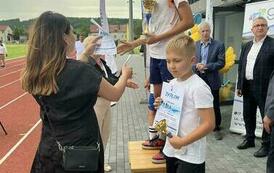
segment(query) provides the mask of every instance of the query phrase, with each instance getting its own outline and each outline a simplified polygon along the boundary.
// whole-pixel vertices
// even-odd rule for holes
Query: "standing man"
[[[215,131],[214,137],[215,135],[216,140],[222,140],[223,137],[220,131],[221,120],[221,116],[219,100],[219,90],[221,86],[221,80],[219,76],[219,71],[225,64],[225,49],[224,44],[219,41],[215,40],[210,37],[211,31],[211,29],[209,23],[203,22],[205,23],[200,24],[200,30],[201,40],[196,42],[196,52],[197,64],[195,64],[195,71],[209,86],[214,99],[213,106],[214,104],[215,122],[215,126],[214,133]]]
[[[5,67],[5,58],[7,55],[7,50],[5,45],[1,39],[0,41],[0,56],[1,66],[0,67]]]
[[[274,43],[274,39],[268,36],[267,37],[268,28],[268,24],[266,19],[262,17],[259,17],[253,20],[252,28],[251,30],[254,36],[254,39],[243,46],[241,52],[239,63],[238,75],[237,92],[237,96],[243,96],[243,116],[245,124],[246,133],[245,140],[241,144],[236,147],[239,149],[246,149],[252,147],[256,147],[254,142],[255,138],[256,120],[256,111],[258,106],[263,120],[264,116],[265,103],[270,76],[274,69],[274,55],[273,51]],[[268,135],[264,128],[262,136],[262,145],[260,149],[254,153],[254,157],[264,157],[268,155],[270,144],[270,135]]]
[[[193,26],[193,21],[192,12],[189,4],[187,0],[157,0],[156,5],[154,8],[149,24],[149,32],[151,32],[147,34],[147,39],[140,39],[118,46],[118,53],[123,53],[128,51],[142,44],[148,44],[148,57],[150,57],[150,72],[149,83],[153,85],[154,98],[153,97],[149,99],[149,110],[151,111],[148,115],[149,133],[154,133],[158,132],[152,126],[153,122],[156,112],[153,105],[153,99],[158,97],[160,97],[163,82],[167,82],[173,78],[167,69],[166,58],[166,53],[165,51],[167,43],[172,37],[181,33]],[[164,146],[164,142],[158,138],[154,138],[146,141],[142,144],[143,148],[157,149]],[[161,163],[166,162],[162,153],[161,152],[152,158],[152,163]],[[150,136],[155,136],[152,134],[150,134]]]
[[[85,38],[83,34],[81,33],[79,36],[79,40],[75,42],[76,56],[76,58],[78,61],[80,56],[84,50],[84,46],[83,42]]]
[[[274,73],[272,73],[272,76],[269,84],[267,96],[265,107],[265,116],[263,120],[264,129],[265,129],[267,133],[271,134],[270,148],[269,151],[267,163],[267,173],[273,173],[274,171],[274,126],[273,128],[274,122]],[[274,56],[274,51],[272,51],[272,55]]]

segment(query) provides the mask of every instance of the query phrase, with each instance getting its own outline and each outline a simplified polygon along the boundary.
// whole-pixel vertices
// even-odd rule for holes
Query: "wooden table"
[[[142,149],[142,145],[141,145],[143,141],[130,141],[129,140],[128,145],[129,163],[131,168],[131,172],[134,173],[165,173],[166,171],[166,165],[164,164],[156,164],[152,163],[151,158],[152,160],[153,155],[159,152],[159,150],[146,150]]]

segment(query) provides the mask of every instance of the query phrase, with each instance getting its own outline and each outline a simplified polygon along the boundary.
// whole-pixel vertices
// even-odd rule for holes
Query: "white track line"
[[[0,107],[0,110],[4,108],[12,103],[16,101],[27,94],[27,92],[26,92],[21,95],[12,100],[5,104]]]
[[[10,59],[6,60],[6,64],[11,64],[19,62],[24,61],[24,57],[21,57],[17,59]],[[11,62],[10,63],[10,61],[11,61]]]
[[[8,70],[8,69],[19,66],[26,64],[24,63],[20,63],[22,64],[18,64],[6,67],[7,68],[3,68],[4,70]]]
[[[4,85],[0,86],[0,89],[10,85],[18,81],[20,81],[20,78],[16,80]]]
[[[2,159],[1,157],[0,164],[1,165],[19,146],[31,133],[39,124],[41,121],[41,119],[38,120],[40,121],[37,121],[35,125],[19,140],[7,153]]]
[[[1,75],[0,78],[3,77],[4,77],[17,72],[23,70],[21,69],[15,71],[5,74],[6,75]]]

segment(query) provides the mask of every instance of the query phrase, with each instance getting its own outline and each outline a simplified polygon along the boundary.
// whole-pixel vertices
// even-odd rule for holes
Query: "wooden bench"
[[[166,171],[166,165],[164,164],[153,164],[151,160],[153,155],[159,152],[159,150],[144,150],[141,145],[143,141],[130,141],[129,140],[128,145],[129,163],[131,168],[131,172],[134,173],[165,173]]]

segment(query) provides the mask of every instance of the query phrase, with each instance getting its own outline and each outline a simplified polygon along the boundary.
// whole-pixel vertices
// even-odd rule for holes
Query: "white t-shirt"
[[[184,97],[183,101],[181,117],[180,122],[178,136],[182,137],[187,135],[199,126],[200,122],[200,118],[197,113],[197,108],[209,108],[213,107],[213,97],[210,89],[208,85],[198,76],[195,74],[190,77],[187,80],[183,81],[176,79],[171,80],[170,83],[176,87],[181,89],[184,93]],[[174,157],[189,163],[198,164],[205,162],[206,148],[206,137],[204,137],[178,150],[173,148],[167,138],[163,153],[169,157]]]
[[[158,0],[156,5],[155,5],[149,25],[149,32],[153,33],[157,35],[167,31],[171,29],[176,24],[179,19],[179,17],[173,5],[173,7],[169,7],[168,5],[168,1],[166,0]],[[168,39],[165,39],[153,44],[149,45],[149,56],[157,59],[165,59],[166,55],[165,48],[168,41]],[[180,2],[189,2],[186,0],[174,0],[174,2],[177,8],[178,8]]]
[[[7,50],[5,45],[6,44],[2,43],[2,47],[0,44],[0,54],[7,54]]]
[[[76,52],[77,56],[76,54],[76,59],[79,60],[79,55],[84,51],[84,47],[83,42],[82,42],[79,40],[75,42],[75,46]]]

